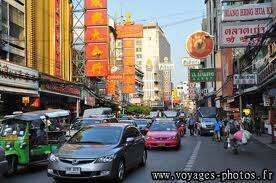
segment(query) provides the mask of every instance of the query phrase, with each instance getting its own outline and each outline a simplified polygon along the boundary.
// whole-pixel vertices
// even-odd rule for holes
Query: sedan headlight
[[[59,161],[59,158],[53,154],[51,154],[48,159],[50,160],[48,161],[55,162]]]
[[[176,140],[178,138],[175,136],[171,136],[173,137],[169,137],[166,139],[171,140]]]
[[[113,160],[115,156],[116,155],[108,155],[101,157],[96,160],[95,163],[108,163],[112,161],[113,161]]]
[[[202,128],[207,128],[206,124],[204,123],[202,124],[201,125]]]

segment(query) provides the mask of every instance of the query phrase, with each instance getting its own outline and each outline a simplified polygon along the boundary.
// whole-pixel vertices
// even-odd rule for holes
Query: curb
[[[252,135],[253,138],[260,143],[268,147],[272,150],[276,151],[276,147],[273,146],[269,144],[265,143],[254,136]]]

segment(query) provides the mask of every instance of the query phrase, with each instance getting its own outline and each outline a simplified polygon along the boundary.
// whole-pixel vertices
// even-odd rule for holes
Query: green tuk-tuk
[[[9,163],[9,170],[5,174],[11,174],[17,171],[19,166],[26,166],[38,164],[43,162],[47,162],[48,156],[53,152],[57,151],[60,146],[64,143],[66,135],[66,131],[63,127],[70,123],[68,121],[69,111],[56,109],[50,109],[52,110],[47,110],[24,113],[22,114],[13,116],[3,120],[1,123],[0,132],[0,146],[4,149],[6,157]],[[50,121],[50,125],[47,125],[46,120]]]

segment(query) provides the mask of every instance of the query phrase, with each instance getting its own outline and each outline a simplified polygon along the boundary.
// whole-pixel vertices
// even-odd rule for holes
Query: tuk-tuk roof
[[[12,118],[24,121],[35,121],[40,120],[45,118],[45,116],[49,116],[51,118],[60,117],[64,117],[69,115],[70,113],[69,111],[60,109],[50,109],[48,110],[42,110],[30,112],[25,113],[18,115],[17,115],[13,117]]]

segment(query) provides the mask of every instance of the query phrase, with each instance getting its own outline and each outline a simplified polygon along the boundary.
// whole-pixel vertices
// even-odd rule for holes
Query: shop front
[[[27,111],[31,110],[36,107],[37,101],[39,84],[38,83],[38,79],[39,75],[38,72],[32,69],[7,62],[3,60],[0,60],[0,115],[2,116],[11,114],[16,111]]]
[[[39,88],[40,101],[40,108],[42,109],[57,108],[68,110],[70,110],[71,114],[72,114],[72,118],[79,116],[80,110],[81,91],[80,87],[79,87],[72,83],[68,82],[43,74],[41,75],[40,90]]]

